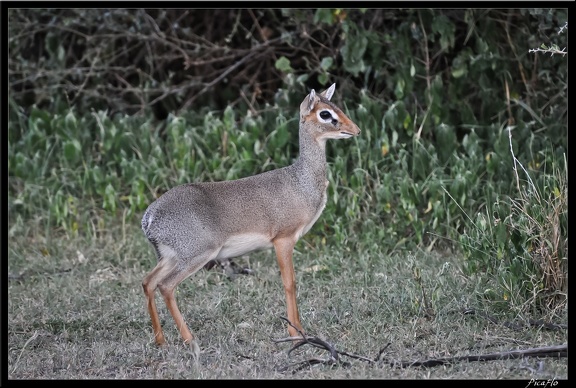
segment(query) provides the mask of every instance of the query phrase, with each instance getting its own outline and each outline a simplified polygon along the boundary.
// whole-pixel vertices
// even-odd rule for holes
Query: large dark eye
[[[327,111],[324,111],[320,112],[320,117],[325,120],[331,119],[332,118],[331,114]]]

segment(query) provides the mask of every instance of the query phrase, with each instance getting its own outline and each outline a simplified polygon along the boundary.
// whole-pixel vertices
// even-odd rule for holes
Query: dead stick
[[[471,362],[476,361],[486,361],[508,359],[515,359],[525,357],[567,357],[567,345],[560,345],[554,346],[527,349],[485,354],[486,355],[473,355],[453,357],[447,358],[431,359],[423,361],[405,361],[383,360],[384,362],[389,364],[390,366],[403,368],[410,367],[431,367],[463,361],[467,361]]]

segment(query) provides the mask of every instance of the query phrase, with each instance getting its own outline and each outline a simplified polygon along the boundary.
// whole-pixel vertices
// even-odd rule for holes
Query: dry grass
[[[137,227],[131,225],[125,230],[115,229],[97,239],[48,237],[34,229],[14,231],[9,247],[8,320],[8,379],[159,379],[170,378],[199,379],[452,379],[468,378],[487,379],[566,379],[568,371],[567,359],[533,359],[462,363],[432,368],[399,368],[347,358],[337,365],[317,365],[299,370],[293,364],[315,357],[327,358],[327,353],[304,346],[288,356],[289,344],[272,342],[287,335],[285,324],[279,317],[285,315],[284,294],[273,252],[263,252],[236,260],[256,271],[254,276],[241,276],[231,282],[218,270],[203,270],[181,284],[177,290],[179,305],[190,327],[199,337],[202,353],[199,365],[195,365],[187,348],[182,344],[172,319],[158,295],[160,314],[169,345],[161,350],[153,344],[150,322],[141,288],[141,279],[153,266],[154,255]],[[389,359],[410,360],[494,352],[567,343],[567,331],[547,331],[536,328],[515,331],[476,316],[461,315],[458,310],[463,307],[490,308],[481,304],[482,286],[478,279],[463,276],[455,256],[442,256],[420,252],[387,256],[373,243],[359,244],[359,251],[322,247],[315,250],[304,242],[299,242],[295,256],[299,304],[303,324],[310,334],[323,338],[341,350],[372,358],[388,343],[384,356]],[[500,317],[520,322],[530,317]],[[426,296],[428,308],[423,308],[422,289]],[[556,323],[567,323],[565,315]]]

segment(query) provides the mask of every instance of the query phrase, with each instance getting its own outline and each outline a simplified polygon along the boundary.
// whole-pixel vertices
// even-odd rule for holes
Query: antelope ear
[[[314,89],[311,89],[311,91],[308,97],[308,109],[311,111],[315,103],[316,97],[316,93]]]
[[[300,108],[300,112],[301,116],[305,116],[309,114],[312,110],[316,102],[317,98],[316,93],[314,89],[312,89],[309,95],[305,97],[304,101],[301,104]]]
[[[320,94],[322,96],[326,98],[327,100],[331,100],[332,97],[335,90],[336,83],[335,85],[335,83],[330,86],[330,87]]]

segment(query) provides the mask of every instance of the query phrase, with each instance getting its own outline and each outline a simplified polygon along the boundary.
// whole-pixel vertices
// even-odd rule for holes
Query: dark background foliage
[[[278,89],[284,86],[286,73],[297,75],[302,86],[321,88],[335,79],[344,83],[347,99],[353,99],[362,90],[388,103],[402,99],[410,112],[414,106],[423,112],[431,103],[446,123],[493,123],[495,113],[511,120],[517,119],[505,109],[505,82],[512,96],[539,110],[552,98],[561,98],[566,86],[566,61],[545,59],[537,55],[529,55],[528,50],[552,39],[560,46],[566,46],[567,36],[555,33],[567,16],[566,11],[512,9],[396,10],[269,9],[263,10],[91,9],[13,9],[9,11],[10,35],[10,54],[9,69],[11,94],[17,104],[28,109],[32,104],[49,109],[73,105],[77,110],[98,109],[131,114],[152,109],[159,120],[171,113],[210,106],[213,110],[237,105],[272,102]],[[562,123],[566,109],[555,113],[556,122]]]

